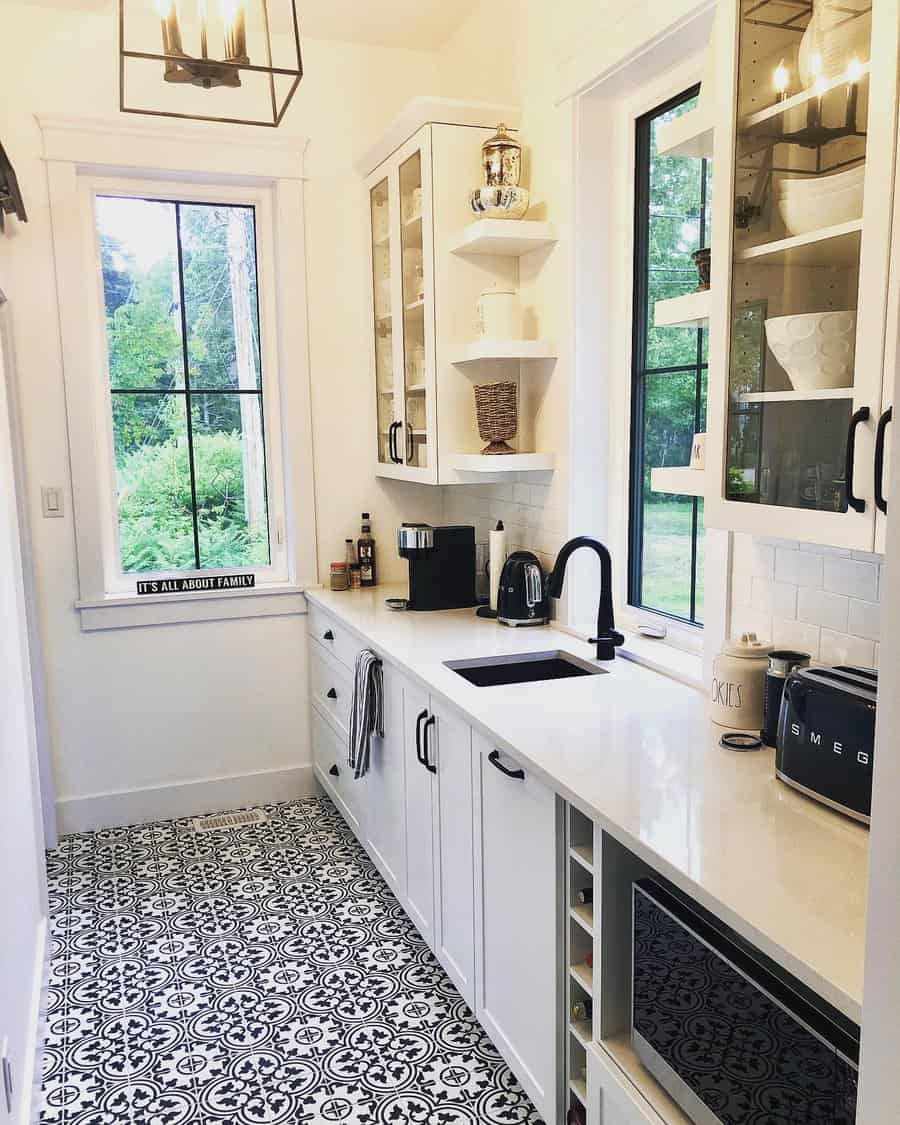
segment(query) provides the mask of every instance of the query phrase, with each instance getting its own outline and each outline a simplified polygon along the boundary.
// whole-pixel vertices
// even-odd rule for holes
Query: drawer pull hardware
[[[493,766],[506,776],[513,779],[525,781],[525,772],[521,769],[510,769],[503,765],[500,759],[500,754],[499,750],[494,750],[489,755],[489,760]]]
[[[335,764],[330,767],[329,774],[334,777],[339,777],[340,773],[338,766]]]
[[[323,640],[331,642],[335,641],[334,640],[334,636],[333,632],[329,629],[323,635]]]
[[[430,715],[425,722],[423,730],[423,751],[422,760],[423,764],[430,773],[437,774],[437,767],[429,762],[429,739],[428,734],[429,728],[436,724],[436,716]]]
[[[856,443],[856,435],[859,425],[868,421],[870,417],[870,408],[864,405],[851,416],[848,432],[846,450],[845,477],[845,484],[848,506],[860,514],[866,511],[866,501],[853,493],[853,484]]]
[[[327,693],[327,698],[333,700],[337,700],[338,696],[336,691],[333,687]]]

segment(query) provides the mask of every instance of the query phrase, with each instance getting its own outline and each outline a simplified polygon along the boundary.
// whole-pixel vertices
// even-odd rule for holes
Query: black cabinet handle
[[[336,690],[332,687],[327,693],[327,698],[335,701],[338,697]]]
[[[424,724],[423,733],[423,764],[430,773],[437,774],[437,766],[429,762],[429,739],[428,734],[429,728],[436,724],[436,716],[430,715]]]
[[[845,467],[845,484],[847,496],[848,506],[857,512],[864,513],[866,506],[865,500],[856,496],[853,492],[853,483],[856,443],[856,435],[859,425],[870,420],[870,408],[866,406],[857,410],[852,416],[850,420],[847,439]]]
[[[335,638],[333,633],[329,628],[323,635],[323,640],[333,642]]]
[[[417,716],[416,725],[416,754],[418,762],[427,767],[427,763],[423,758],[421,730],[421,724],[428,716],[428,712],[426,708]]]
[[[889,407],[882,415],[878,423],[875,451],[875,499],[876,505],[881,512],[886,515],[888,511],[888,504],[884,494],[884,463],[886,432],[888,424],[892,421],[892,407]]]
[[[397,430],[402,426],[400,422],[396,421],[391,424],[389,431],[389,454],[393,463],[398,464],[403,464],[403,459],[398,455],[397,448]]]
[[[523,781],[525,780],[525,772],[521,769],[509,769],[503,765],[500,759],[500,751],[494,750],[489,755],[489,760],[493,766],[506,776],[513,779]]]
[[[338,766],[335,764],[329,769],[329,774],[334,777],[339,777],[340,773]]]

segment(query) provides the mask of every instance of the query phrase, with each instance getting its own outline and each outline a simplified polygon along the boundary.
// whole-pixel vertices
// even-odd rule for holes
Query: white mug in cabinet
[[[423,190],[421,187],[415,187],[405,199],[405,221],[410,224],[422,216]]]
[[[735,730],[761,731],[764,719],[765,680],[769,656],[774,646],[760,642],[755,633],[745,633],[739,639],[726,641],[721,652],[714,660],[710,700],[710,717],[715,724]]]
[[[496,287],[490,287],[482,292],[477,307],[476,333],[486,338],[499,340],[518,339],[521,334],[521,315],[518,297],[515,289],[503,289]]]
[[[423,255],[422,248],[410,247],[403,252],[403,264],[405,279],[407,302],[414,300],[420,300],[424,295],[424,278]]]
[[[703,470],[705,467],[706,433],[699,433],[694,435],[692,446],[690,464],[690,468],[694,470]]]
[[[416,342],[408,349],[406,359],[406,377],[408,386],[421,386],[425,380],[425,347],[421,342]]]

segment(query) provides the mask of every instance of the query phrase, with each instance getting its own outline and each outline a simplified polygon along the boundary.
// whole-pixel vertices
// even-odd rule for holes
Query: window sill
[[[80,614],[82,631],[87,632],[186,623],[196,623],[260,617],[306,614],[307,610],[302,585],[279,584],[226,593],[206,592],[139,596],[135,595],[112,596],[95,600],[78,600],[74,607]]]
[[[618,625],[625,638],[625,644],[617,650],[616,656],[642,665],[676,680],[696,690],[703,690],[703,658],[701,653],[688,652],[663,639],[656,640],[642,636],[627,625]],[[585,632],[583,628],[577,627],[561,629],[584,640],[596,635],[595,631]],[[555,622],[556,627],[560,629],[560,622]]]

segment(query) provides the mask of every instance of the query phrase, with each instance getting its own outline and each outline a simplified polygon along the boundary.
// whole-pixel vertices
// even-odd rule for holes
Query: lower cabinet
[[[476,943],[481,959],[476,1000],[476,1014],[546,1122],[557,1121],[563,1058],[562,985],[558,951],[563,929],[562,874],[557,865],[563,826],[562,806],[555,794],[511,759],[498,752],[477,733],[473,739],[477,782],[475,825],[477,889]]]
[[[359,794],[347,761],[348,757],[346,735],[339,736],[332,724],[314,707],[312,711],[312,743],[314,759],[322,783],[357,836],[361,837]]]
[[[403,727],[405,774],[406,888],[406,908],[422,935],[434,950],[436,944],[434,930],[435,914],[435,872],[433,790],[431,766],[422,753],[425,723],[429,717],[429,698],[427,694],[406,681],[403,686]]]
[[[358,783],[365,812],[363,823],[366,848],[393,892],[403,902],[406,891],[406,833],[404,827],[405,800],[404,689],[404,679],[394,667],[383,665],[384,703],[384,736],[371,740],[369,771]]]
[[[474,1010],[475,996],[475,952],[473,826],[472,730],[461,717],[432,699],[426,745],[429,761],[438,772],[432,774],[437,870],[435,906],[436,955],[466,1001]]]

